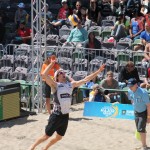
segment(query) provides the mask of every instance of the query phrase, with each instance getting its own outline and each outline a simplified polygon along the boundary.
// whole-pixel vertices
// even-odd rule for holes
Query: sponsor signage
[[[132,105],[130,104],[117,104],[102,102],[85,102],[83,116],[92,117],[110,118],[112,118],[127,119],[134,120],[134,110]]]

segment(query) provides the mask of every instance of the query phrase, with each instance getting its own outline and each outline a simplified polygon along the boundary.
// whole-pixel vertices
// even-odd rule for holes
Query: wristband
[[[150,119],[150,116],[147,116],[148,119]]]

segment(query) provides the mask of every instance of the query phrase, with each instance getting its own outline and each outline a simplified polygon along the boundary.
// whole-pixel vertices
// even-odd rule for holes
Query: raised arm
[[[54,66],[55,63],[56,62],[51,60],[51,62],[43,72],[41,74],[43,79],[44,78],[46,82],[49,86],[50,86],[54,88],[56,88],[57,84],[53,79],[49,76],[48,75],[49,70]]]
[[[89,81],[96,77],[97,75],[105,69],[105,64],[103,64],[97,71],[87,76],[83,79],[78,81],[72,81],[73,88],[80,86]]]

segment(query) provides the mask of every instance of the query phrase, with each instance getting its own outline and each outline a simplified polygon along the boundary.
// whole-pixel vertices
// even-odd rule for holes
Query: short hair
[[[105,74],[108,76],[109,75],[113,75],[113,72],[111,71],[109,71]]]
[[[126,65],[127,66],[133,65],[135,64],[131,61],[128,61]]]

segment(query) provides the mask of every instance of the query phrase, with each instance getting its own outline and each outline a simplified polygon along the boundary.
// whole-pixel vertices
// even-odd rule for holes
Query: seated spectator
[[[101,14],[99,9],[98,6],[97,0],[90,0],[90,4],[88,5],[90,5],[88,9],[88,19],[89,19],[94,22],[98,25],[100,25],[101,18]]]
[[[69,19],[72,25],[76,27],[72,30],[71,31],[71,32],[67,40],[67,42],[76,42],[74,43],[79,42],[83,42],[87,40],[88,38],[88,34],[86,30],[82,27],[81,22],[77,15],[73,15],[69,16]]]
[[[83,85],[83,87],[89,88],[87,89],[82,89],[83,97],[83,101],[87,101],[89,98],[89,92],[92,90],[90,90],[94,84],[99,84],[100,80],[98,78],[98,76],[94,78],[90,81]]]
[[[30,46],[31,42],[31,29],[26,27],[26,24],[24,20],[22,21],[21,21],[18,29],[17,30],[17,35],[14,40],[13,39],[11,43],[14,44],[23,44],[21,43],[29,44]]]
[[[94,84],[92,88],[92,90],[89,95],[89,101],[92,102],[92,101],[97,102],[106,102],[105,98],[101,91],[100,90],[99,85],[98,84]]]
[[[77,15],[80,20],[82,20],[82,15],[81,11],[82,5],[81,1],[77,0],[76,3],[76,7],[73,11],[73,13]]]
[[[46,4],[46,18],[48,21],[52,21],[53,17],[52,13],[49,11],[49,6],[50,5]],[[40,13],[42,14],[42,18],[44,18],[44,12]]]
[[[100,84],[100,88],[101,87],[105,89],[119,89],[119,86],[118,81],[116,81],[113,77],[113,72],[112,71],[108,71],[106,75],[106,79],[103,79]],[[120,103],[120,94],[119,96],[118,92],[111,92],[105,97],[107,97],[107,101],[112,102],[114,102],[119,101]]]
[[[146,62],[149,63],[150,57],[150,28],[149,24],[145,23],[145,31],[142,32],[140,36],[141,40],[141,43],[145,46],[144,55],[144,60],[143,58],[142,62]]]
[[[52,23],[51,24],[55,27],[63,25],[65,25],[69,15],[73,14],[72,10],[73,9],[69,8],[68,1],[66,0],[62,0],[62,9],[61,7],[58,13],[57,20],[52,21]]]
[[[27,12],[26,11],[25,9],[24,11],[25,6],[24,3],[20,3],[16,6],[18,6],[18,10],[15,12],[15,16],[14,21],[17,25],[17,29],[18,28],[21,20],[24,20],[26,24],[27,22],[28,24],[28,20],[29,16]]]
[[[127,8],[127,13],[131,18],[134,17],[135,13],[135,12],[140,13],[141,7],[141,0],[127,0],[127,4],[126,8],[127,6],[126,10]]]
[[[142,5],[141,10],[140,12],[144,15],[146,15],[149,11],[150,13],[150,0],[143,0],[142,4],[140,5]]]
[[[146,73],[145,78],[143,83],[141,83],[140,87],[149,89],[150,87],[150,67],[148,67],[146,71]]]
[[[140,35],[144,28],[143,24],[144,26],[144,17],[140,16],[137,11],[136,13],[135,11],[135,18],[132,18],[130,24],[129,33],[130,35],[128,37],[134,40],[136,39],[140,39]]]
[[[127,81],[127,80],[131,78],[135,78],[139,84],[141,82],[139,76],[137,68],[135,67],[133,62],[132,61],[128,61],[125,67],[122,68],[120,73],[119,74],[119,81],[118,79],[120,88],[122,88],[126,87]]]
[[[101,44],[99,40],[95,38],[94,32],[91,30],[89,30],[88,33],[88,41],[87,39],[84,43],[84,46],[82,47],[86,48],[87,55],[87,59],[90,61],[92,59],[96,56],[99,56],[100,54],[99,48],[100,50],[101,48]],[[96,50],[91,50],[93,49],[98,49]]]
[[[123,14],[120,14],[118,17],[118,21],[116,22],[114,27],[113,28],[112,33],[111,31],[111,36],[114,36],[115,39],[118,40],[127,36],[128,35],[130,23],[129,20],[127,20]]]

